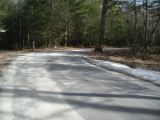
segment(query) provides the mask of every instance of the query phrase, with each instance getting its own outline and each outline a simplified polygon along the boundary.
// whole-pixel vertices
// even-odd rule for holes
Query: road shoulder
[[[84,56],[83,59],[92,64],[103,68],[117,72],[128,75],[129,76],[134,77],[139,79],[144,80],[146,81],[154,84],[160,86],[160,72],[154,71],[149,70],[141,69],[130,68],[129,66],[113,62],[101,60],[94,59],[87,57],[89,56]]]

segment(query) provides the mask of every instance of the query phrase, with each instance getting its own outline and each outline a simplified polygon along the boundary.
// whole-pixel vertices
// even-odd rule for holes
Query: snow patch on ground
[[[130,76],[131,76],[141,79],[149,81],[154,83],[160,85],[160,72],[151,70],[140,69],[132,68],[126,65],[118,63],[107,61],[101,60],[91,59],[87,57],[84,57],[88,60],[89,60],[90,63],[97,65],[101,67],[104,67],[111,70],[126,74]]]
[[[35,56],[41,57],[45,56],[43,57],[50,56],[58,56],[56,57],[61,56],[72,56],[74,55],[70,55],[66,53],[58,52],[60,53],[31,53],[26,56],[32,57]],[[74,56],[81,56],[77,54],[78,55],[75,54]]]
[[[32,53],[24,54],[23,58],[24,57],[28,56],[26,57],[29,57],[27,59],[34,57],[54,57],[52,56],[57,57],[62,57],[62,56],[66,57],[66,56],[70,57],[74,56],[72,57],[76,56],[79,57],[77,56],[81,57],[83,55],[79,54],[75,54],[77,53],[71,54],[66,53],[68,52],[64,53],[60,52],[58,53],[59,52],[55,53]]]

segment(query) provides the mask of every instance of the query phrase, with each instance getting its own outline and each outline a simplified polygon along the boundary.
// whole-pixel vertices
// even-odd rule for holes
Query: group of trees
[[[135,51],[139,51],[143,52],[147,50],[147,48],[158,49],[160,48],[160,21],[160,1],[158,0],[120,0],[115,1],[111,1],[111,6],[108,6],[108,8],[106,20],[106,34],[105,32],[106,37],[105,44],[115,46],[119,46],[119,47],[123,46],[127,46],[131,47]]]
[[[12,1],[8,0],[5,5],[8,5],[10,10],[7,9],[5,18],[0,22],[3,23],[3,28],[7,30],[3,38],[0,42],[0,47],[8,49],[17,48],[23,48],[42,47],[54,47],[58,45],[67,46],[90,46],[92,43],[94,46],[97,40],[99,24],[100,5],[100,1],[96,0],[20,0],[13,3]],[[12,6],[9,5],[12,4]]]
[[[57,45],[66,46],[73,46],[90,47],[98,45],[100,48],[102,45],[106,46],[131,47],[135,50],[146,50],[147,48],[158,49],[160,48],[160,23],[159,25],[160,17],[160,0],[0,0],[0,30],[6,30],[6,32],[0,32],[0,48],[3,49],[37,48],[57,47]]]

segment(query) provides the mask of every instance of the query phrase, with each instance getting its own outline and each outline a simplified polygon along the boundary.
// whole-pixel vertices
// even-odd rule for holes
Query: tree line
[[[60,46],[87,47],[95,47],[100,48],[103,46],[126,47],[131,47],[135,51],[144,51],[148,49],[153,49],[160,50],[160,23],[159,25],[160,17],[160,0],[13,0],[0,0],[0,49],[12,49],[35,48],[44,48]]]

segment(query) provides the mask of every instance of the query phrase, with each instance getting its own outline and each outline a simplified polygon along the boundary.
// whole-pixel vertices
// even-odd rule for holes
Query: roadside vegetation
[[[143,60],[148,60],[159,61],[158,57],[150,57],[155,55],[159,55],[160,49],[160,0],[0,0],[0,49],[4,50],[5,49],[9,50],[22,49],[29,49],[56,48],[57,46],[70,47],[94,47],[97,52],[102,52],[102,47],[121,47],[130,48],[131,52],[129,53],[132,58],[137,58]],[[105,56],[104,58],[106,58],[113,55],[106,53],[102,53],[104,54],[99,54],[98,58]],[[123,52],[117,55],[118,56],[123,57]],[[126,53],[124,57],[129,57]]]

